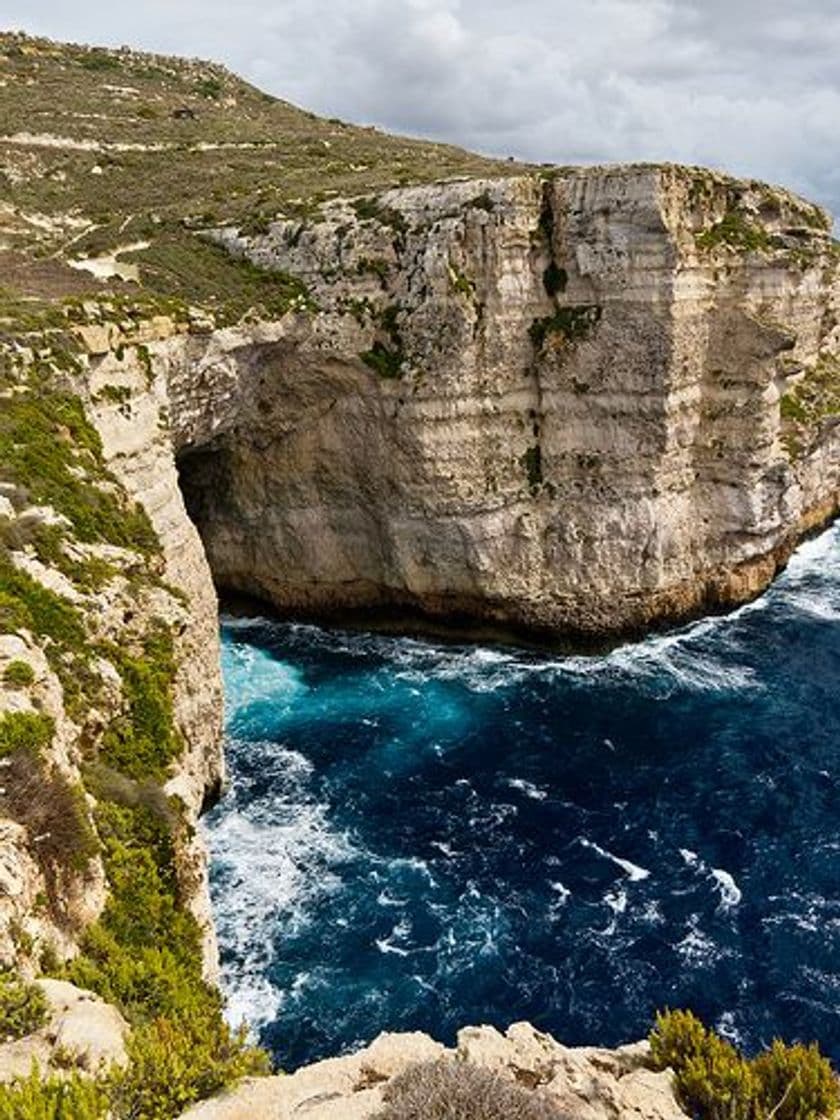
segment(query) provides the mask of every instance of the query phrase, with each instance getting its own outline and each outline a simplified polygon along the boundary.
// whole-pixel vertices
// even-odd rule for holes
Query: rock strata
[[[263,235],[216,230],[219,242],[263,268],[287,271],[305,282],[318,311],[298,310],[269,327],[241,328],[195,344],[167,365],[173,429],[185,493],[218,584],[263,597],[285,611],[320,612],[376,608],[599,639],[747,599],[764,588],[803,534],[837,512],[840,453],[836,408],[840,287],[828,216],[786,192],[679,167],[621,167],[560,171],[550,177],[461,182],[392,190],[375,199],[330,202],[308,221],[278,221]]]

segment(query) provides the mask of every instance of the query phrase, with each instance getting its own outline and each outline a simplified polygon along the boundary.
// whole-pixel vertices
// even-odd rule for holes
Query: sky
[[[0,0],[0,26],[67,40],[132,47],[216,59],[277,96],[323,114],[404,133],[446,140],[489,154],[560,163],[665,160],[702,164],[788,186],[840,213],[840,4],[837,0],[523,0],[138,0],[130,4],[99,0]]]

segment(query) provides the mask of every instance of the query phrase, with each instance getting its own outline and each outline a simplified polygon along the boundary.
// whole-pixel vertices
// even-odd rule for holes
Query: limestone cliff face
[[[787,193],[684,168],[624,168],[559,171],[551,177],[461,182],[395,190],[374,199],[330,203],[306,223],[281,221],[259,237],[217,230],[217,240],[263,267],[286,270],[305,280],[320,310],[190,341],[166,359],[173,429],[186,495],[218,583],[262,596],[283,609],[315,611],[380,605],[598,639],[753,596],[766,585],[802,534],[837,511],[840,447],[824,371],[839,352],[837,256],[825,214]],[[801,381],[808,408],[779,408]]]

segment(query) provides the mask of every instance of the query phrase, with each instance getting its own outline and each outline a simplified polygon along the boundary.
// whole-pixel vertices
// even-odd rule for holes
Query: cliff
[[[128,1082],[118,1089],[126,1115],[171,1115],[262,1064],[222,1023],[198,815],[224,782],[215,585],[257,595],[287,612],[393,614],[592,643],[758,594],[802,536],[837,512],[840,361],[838,253],[827,214],[785,191],[697,169],[665,166],[535,170],[317,118],[263,95],[216,66],[0,35],[0,67],[8,130],[0,139],[0,760],[0,963],[26,975],[55,974],[118,1005],[128,1024]],[[42,1025],[33,1052],[64,1074],[61,1029]]]
[[[281,609],[317,612],[373,607],[585,638],[611,637],[749,598],[764,588],[803,534],[837,509],[838,255],[827,214],[785,192],[696,170],[672,167],[616,167],[398,189],[376,197],[328,203],[306,221],[277,220],[264,235],[217,229],[217,241],[262,268],[290,273],[305,282],[313,310],[300,310],[232,372],[202,360],[171,375],[175,438],[186,496],[218,583],[266,598]]]

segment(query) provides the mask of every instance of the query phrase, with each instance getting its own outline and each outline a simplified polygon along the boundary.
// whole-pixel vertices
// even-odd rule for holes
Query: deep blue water
[[[840,1050],[840,531],[806,544],[770,592],[750,607],[596,657],[560,657],[508,649],[448,646],[257,619],[226,621],[223,628],[231,790],[205,822],[213,856],[212,883],[231,1018],[248,1020],[286,1068],[357,1045],[383,1030],[421,1029],[449,1042],[460,1025],[528,1020],[570,1043],[618,1043],[643,1036],[657,1006],[689,1006],[749,1050],[777,1036],[817,1040],[837,1060]]]

